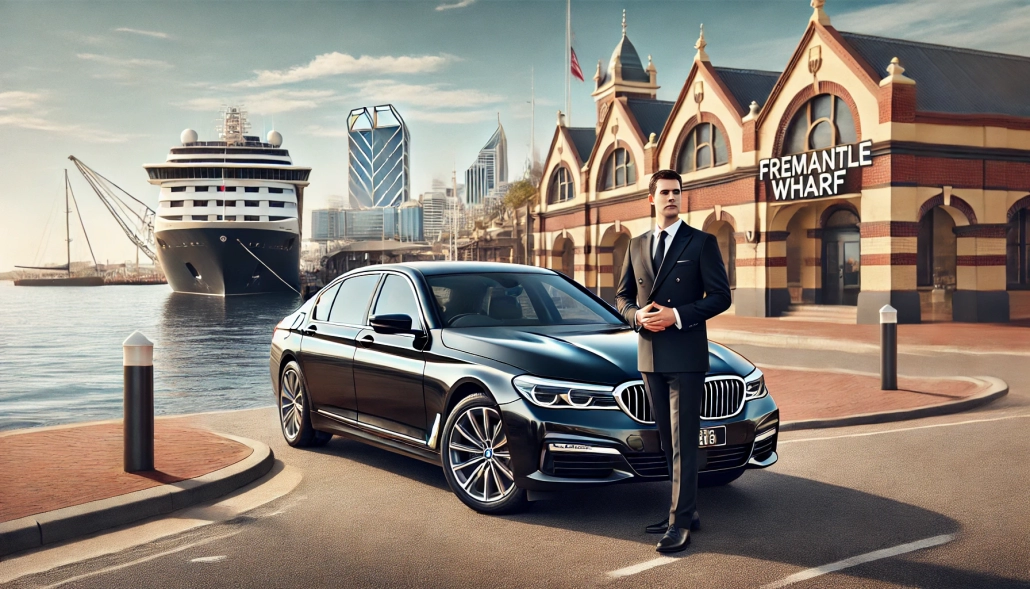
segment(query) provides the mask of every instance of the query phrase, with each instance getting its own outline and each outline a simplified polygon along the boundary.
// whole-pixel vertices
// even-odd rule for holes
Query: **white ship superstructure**
[[[287,150],[282,148],[282,136],[275,130],[268,133],[265,142],[250,134],[245,112],[237,106],[224,109],[218,141],[200,141],[197,133],[189,128],[181,133],[181,147],[173,147],[164,163],[145,165],[150,183],[161,188],[155,223],[155,235],[159,260],[174,291],[221,295],[299,290],[299,262],[303,194],[311,169],[294,165]]]

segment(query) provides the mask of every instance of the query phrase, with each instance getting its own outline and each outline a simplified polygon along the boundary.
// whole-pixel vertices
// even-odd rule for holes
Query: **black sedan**
[[[669,471],[636,361],[637,336],[614,309],[579,284],[551,270],[519,265],[464,262],[430,262],[366,267],[337,278],[274,328],[269,366],[283,433],[290,446],[319,446],[338,434],[440,465],[452,490],[468,506],[485,513],[509,512],[559,489],[623,482],[664,480]],[[759,369],[738,354],[718,344],[709,343],[710,367],[702,409],[700,484],[727,484],[750,468],[765,468],[776,462],[778,411]]]

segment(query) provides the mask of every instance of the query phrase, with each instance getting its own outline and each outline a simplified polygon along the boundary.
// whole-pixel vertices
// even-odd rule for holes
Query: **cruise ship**
[[[144,165],[151,184],[161,187],[154,231],[158,259],[173,291],[220,296],[300,291],[301,224],[303,209],[303,190],[308,184],[311,168],[294,166],[287,150],[282,148],[282,135],[273,129],[264,140],[250,134],[246,113],[241,107],[230,107],[223,110],[218,141],[200,141],[196,131],[188,128],[181,133],[181,147],[172,147],[164,163]]]

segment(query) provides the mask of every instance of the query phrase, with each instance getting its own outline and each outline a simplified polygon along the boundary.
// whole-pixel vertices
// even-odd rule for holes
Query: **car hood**
[[[542,377],[612,385],[641,378],[637,366],[637,334],[628,328],[616,326],[572,325],[539,327],[485,327],[444,329],[441,335],[442,343],[449,348],[502,362],[534,375]],[[735,374],[744,376],[754,370],[754,366],[740,355],[719,344],[709,342],[710,374]]]

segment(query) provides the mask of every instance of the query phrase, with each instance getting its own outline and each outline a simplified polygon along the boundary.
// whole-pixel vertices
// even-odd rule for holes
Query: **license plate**
[[[724,425],[712,428],[701,428],[699,434],[699,448],[703,448],[717,446],[721,446],[726,444],[726,429]]]

